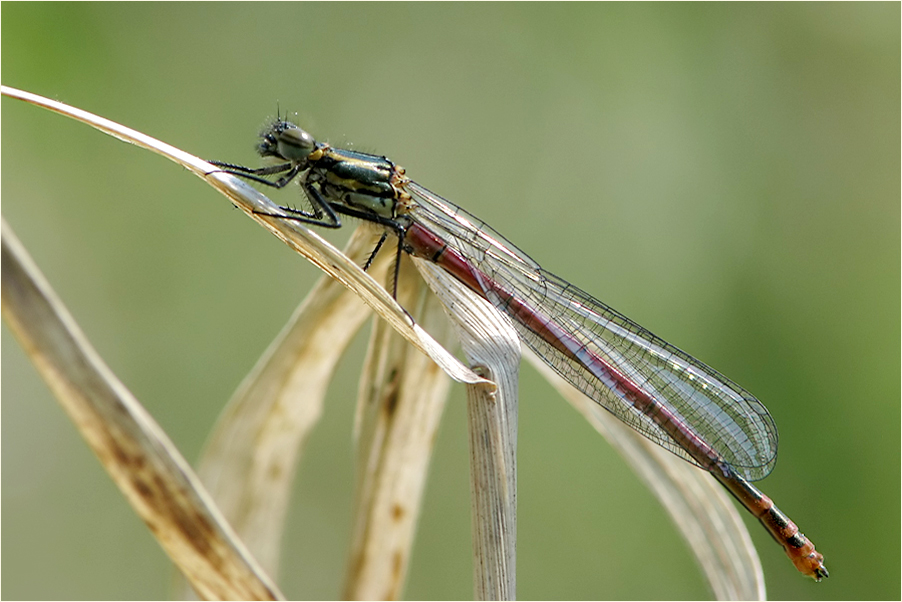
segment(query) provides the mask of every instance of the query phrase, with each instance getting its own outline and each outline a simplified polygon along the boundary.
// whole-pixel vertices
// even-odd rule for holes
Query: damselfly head
[[[279,118],[265,131],[261,135],[261,141],[257,149],[259,154],[264,157],[275,157],[293,162],[303,162],[315,149],[317,144],[312,135],[294,124]]]

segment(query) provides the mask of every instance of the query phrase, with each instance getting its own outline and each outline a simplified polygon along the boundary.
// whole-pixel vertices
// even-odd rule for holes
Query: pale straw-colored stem
[[[357,479],[354,527],[343,595],[344,599],[397,599],[402,595],[435,439],[450,385],[447,375],[425,356],[416,352],[382,320],[375,320],[360,385],[355,428]],[[402,257],[397,300],[443,345],[453,346],[454,334],[438,300],[427,289],[408,258]]]
[[[478,366],[482,375],[494,382],[497,387],[475,384],[467,386],[468,402],[468,419],[471,465],[471,492],[475,598],[479,600],[512,600],[516,598],[516,530],[517,472],[516,468],[518,383],[520,352],[519,339],[510,322],[492,306],[435,265],[418,259],[417,266],[431,288],[444,303],[471,366]]]
[[[178,566],[199,596],[205,599],[278,599],[282,596],[223,518],[185,460],[159,426],[100,358],[8,226],[3,221],[2,240],[2,314],[13,333],[99,460],[174,563]]]
[[[321,416],[326,391],[336,367],[348,344],[371,313],[355,294],[331,278],[323,276],[241,384],[223,411],[206,445],[197,472],[232,525],[268,572],[278,575],[281,539],[298,463],[307,437]],[[367,227],[356,230],[345,250],[353,260],[364,261],[372,248],[371,232]],[[384,273],[388,260],[381,259],[370,268],[377,273]]]

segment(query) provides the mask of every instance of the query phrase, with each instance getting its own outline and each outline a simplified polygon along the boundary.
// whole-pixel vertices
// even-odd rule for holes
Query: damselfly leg
[[[313,170],[308,162],[289,162],[261,168],[252,168],[240,165],[216,161],[208,161],[212,164],[222,168],[223,172],[271,187],[281,189],[302,173],[300,184],[313,210],[309,212],[282,205],[278,208],[289,215],[257,211],[256,214],[295,221],[311,225],[335,229],[342,227],[340,214],[380,225],[385,229],[363,267],[364,271],[368,270],[387,238],[388,231],[394,232],[398,238],[392,289],[393,298],[397,298],[398,279],[405,227],[400,220],[380,215],[372,210],[350,206],[345,202],[328,201],[324,196],[323,189],[324,185],[330,191],[335,187],[327,182],[325,174]],[[287,171],[275,182],[262,176],[279,174]],[[350,197],[350,191],[345,198]]]

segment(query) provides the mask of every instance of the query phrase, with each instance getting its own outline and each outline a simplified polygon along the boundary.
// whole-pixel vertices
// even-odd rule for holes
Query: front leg
[[[213,165],[223,168],[222,172],[266,185],[275,188],[280,189],[284,187],[302,171],[301,166],[290,162],[277,165],[260,168],[251,168],[238,165],[215,161],[208,161]],[[288,171],[284,175],[275,181],[268,180],[262,176],[282,173]]]

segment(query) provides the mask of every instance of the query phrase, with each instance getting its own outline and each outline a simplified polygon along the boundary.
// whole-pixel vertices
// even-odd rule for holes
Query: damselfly
[[[366,267],[391,233],[398,238],[397,256],[404,252],[435,263],[492,304],[510,319],[524,342],[567,381],[641,434],[668,450],[710,472],[762,523],[802,573],[818,580],[828,576],[822,556],[784,513],[750,482],[768,475],[776,462],[777,432],[773,418],[754,396],[713,369],[670,344],[588,294],[547,271],[482,221],[409,179],[404,170],[386,157],[335,148],[320,142],[295,124],[278,118],[262,135],[257,150],[262,157],[275,157],[280,163],[259,169],[213,161],[226,172],[279,189],[297,178],[312,207],[310,211],[281,207],[285,214],[277,217],[329,228],[341,228],[343,215],[378,224],[385,229]]]

